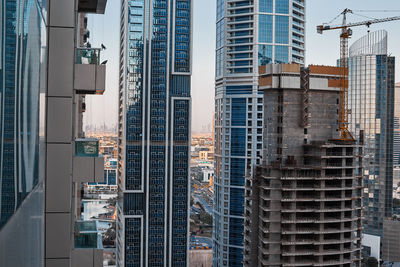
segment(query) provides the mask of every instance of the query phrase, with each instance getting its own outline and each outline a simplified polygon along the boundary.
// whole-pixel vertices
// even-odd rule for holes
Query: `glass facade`
[[[393,159],[393,163],[395,167],[400,166],[400,83],[396,83],[395,86],[395,97],[394,110],[395,108],[394,115],[394,129],[393,148],[393,155],[394,153]]]
[[[215,160],[213,250],[213,266],[242,266],[243,254],[243,234],[244,192],[245,174],[252,172],[252,166],[261,162],[262,137],[263,125],[263,97],[258,91],[258,67],[271,63],[284,63],[293,62],[303,64],[304,58],[305,0],[259,0],[253,1],[217,0],[216,43],[215,116]]]
[[[42,266],[44,257],[44,232],[43,227],[44,203],[43,184],[45,148],[44,125],[45,95],[46,45],[46,18],[42,15],[46,13],[46,2],[33,0],[5,0],[0,4],[1,20],[0,89],[0,210],[0,266]]]
[[[363,213],[364,233],[382,236],[383,224],[383,219],[392,216],[393,158],[394,116],[394,58],[387,56],[386,44],[382,46],[382,41],[387,43],[387,32],[379,31],[370,34],[356,42],[350,49],[349,72],[349,105],[352,112],[349,117],[351,130],[359,141],[362,134],[364,142],[363,179],[364,188],[363,203],[364,209]],[[374,49],[372,54],[369,48],[374,47],[377,43],[382,49]]]
[[[192,4],[190,0],[134,0],[123,1],[121,7],[121,68],[120,99],[123,106],[119,114],[120,121],[119,138],[121,146],[119,152],[119,184],[125,199],[120,205],[119,221],[126,226],[117,233],[125,250],[119,245],[117,259],[119,266],[187,266],[187,261],[189,178],[190,115],[191,35]]]

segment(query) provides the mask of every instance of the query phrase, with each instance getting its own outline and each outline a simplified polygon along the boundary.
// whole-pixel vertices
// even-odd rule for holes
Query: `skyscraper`
[[[43,93],[40,86],[41,68],[47,66],[41,59],[41,48],[45,52],[46,45],[42,43],[41,35],[42,17],[36,1],[13,1],[5,0],[0,5],[1,30],[0,71],[0,266],[10,265],[21,266],[25,265],[38,266],[44,262],[42,254],[44,250],[43,213],[44,206],[43,177],[45,150],[45,138],[43,131],[39,131],[39,127],[43,125],[43,120],[39,116],[40,104],[44,101],[38,97]],[[14,231],[18,228],[19,232]]]
[[[265,122],[263,164],[256,167],[256,172],[246,180],[245,245],[244,266],[252,267],[257,266],[360,266],[361,254],[361,200],[362,180],[360,174],[361,149],[357,150],[358,146],[355,141],[338,140],[338,116],[341,67],[311,66],[304,68],[294,64],[279,64],[260,68],[260,88],[264,93],[264,118]]]
[[[81,108],[78,101],[83,91],[94,94],[98,87],[105,91],[105,66],[100,66],[100,49],[83,47],[79,41],[82,36],[84,13],[104,13],[107,1],[78,1],[72,0],[52,1],[50,9],[49,1],[31,0],[5,0],[0,5],[1,31],[0,84],[0,266],[11,266],[56,267],[61,266],[102,266],[102,250],[97,246],[97,238],[92,242],[85,242],[85,233],[77,231],[75,222],[80,219],[81,211],[79,196],[82,182],[94,181],[104,179],[103,159],[98,157],[77,156],[75,149],[81,128],[78,122]],[[80,244],[79,240],[83,241],[85,248]]]
[[[394,111],[394,128],[393,147],[393,165],[395,166],[399,166],[400,164],[400,83],[396,83],[395,86],[395,90]]]
[[[395,58],[387,55],[387,32],[382,30],[368,34],[355,42],[350,48],[349,71],[349,107],[351,111],[349,118],[351,131],[359,141],[361,131],[364,131],[364,147],[363,175],[364,188],[363,203],[364,233],[382,236],[384,217],[392,217],[392,195],[393,173],[393,139],[394,117],[394,80]]]
[[[305,0],[263,0],[249,1],[217,0],[216,43],[215,113],[215,155],[214,212],[213,247],[213,266],[242,266],[243,254],[243,227],[245,174],[252,171],[252,166],[260,161],[261,157],[263,125],[263,96],[258,91],[258,66],[270,63],[280,63],[291,62],[303,64],[305,47]]]
[[[119,112],[119,181],[121,200],[118,206],[117,233],[117,265],[126,267],[139,266],[187,266],[189,193],[190,120],[191,95],[190,91],[191,73],[192,0],[155,0],[151,1],[135,0],[123,0],[121,7],[121,38]]]

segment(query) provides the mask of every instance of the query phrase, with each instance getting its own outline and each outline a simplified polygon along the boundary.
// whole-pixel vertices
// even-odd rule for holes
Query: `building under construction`
[[[362,184],[361,173],[362,149],[353,140],[339,140],[338,125],[340,81],[341,68],[314,65],[304,69],[294,64],[260,66],[259,88],[264,92],[264,131],[263,164],[257,167],[255,175],[246,180],[245,239],[244,266],[360,266],[361,258],[361,196]]]

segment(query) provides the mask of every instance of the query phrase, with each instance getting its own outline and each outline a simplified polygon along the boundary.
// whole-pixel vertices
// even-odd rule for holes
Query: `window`
[[[289,14],[289,0],[275,0],[275,11],[276,13],[285,14]]]
[[[246,133],[245,129],[241,128],[233,128],[231,131],[231,150],[232,156],[245,156],[245,139]]]
[[[289,61],[288,48],[287,46],[276,46],[275,49],[275,63],[279,64],[280,63],[287,63]]]
[[[259,8],[260,12],[272,13],[273,11],[273,0],[260,0],[259,3]]]
[[[275,42],[281,44],[288,44],[289,42],[289,17],[287,16],[275,16]]]
[[[244,98],[233,98],[232,101],[232,126],[245,126],[246,122],[246,99]]]
[[[259,42],[262,43],[272,43],[273,25],[273,16],[269,15],[259,15]],[[288,31],[288,25],[286,30]]]
[[[259,66],[266,65],[272,63],[272,46],[270,45],[259,45],[258,58],[258,64]]]

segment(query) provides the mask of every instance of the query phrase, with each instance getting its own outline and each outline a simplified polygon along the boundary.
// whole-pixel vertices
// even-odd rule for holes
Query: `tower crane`
[[[379,19],[375,19],[352,23],[347,24],[347,14],[354,12],[350,9],[346,9],[339,15],[343,15],[342,25],[331,25],[325,24],[317,26],[317,32],[321,34],[325,31],[332,30],[341,29],[340,40],[340,64],[341,70],[340,93],[339,122],[340,140],[355,140],[348,128],[348,117],[349,113],[348,106],[348,72],[349,74],[348,61],[349,53],[348,40],[352,35],[352,27],[361,26],[366,26],[368,27],[373,24],[392,21],[400,20],[400,16],[391,17]]]

